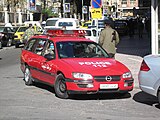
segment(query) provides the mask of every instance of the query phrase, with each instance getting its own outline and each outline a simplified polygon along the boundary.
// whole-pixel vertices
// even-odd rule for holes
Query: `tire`
[[[26,66],[24,73],[24,80],[26,85],[29,86],[33,85],[32,76],[31,78],[30,70],[28,66]]]
[[[61,74],[59,74],[56,78],[55,84],[54,87],[56,96],[60,98],[65,99],[69,98],[69,93],[68,95],[67,88],[65,83],[65,79],[63,75]]]
[[[12,45],[12,39],[9,38],[6,46],[9,47]]]

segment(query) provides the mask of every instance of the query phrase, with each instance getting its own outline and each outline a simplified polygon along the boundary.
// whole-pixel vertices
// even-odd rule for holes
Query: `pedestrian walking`
[[[116,51],[116,47],[119,42],[119,35],[117,31],[111,27],[112,22],[110,20],[106,20],[104,21],[105,27],[102,31],[101,31],[99,39],[99,44],[104,48],[111,58],[115,58]]]

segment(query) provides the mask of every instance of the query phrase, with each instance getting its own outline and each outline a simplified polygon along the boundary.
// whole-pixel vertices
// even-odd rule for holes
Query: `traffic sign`
[[[83,6],[82,14],[83,12],[83,14],[87,14],[88,13],[87,6]]]
[[[101,19],[102,17],[102,9],[100,8],[93,8],[92,7],[91,12],[92,19]]]
[[[90,1],[92,2],[92,8],[101,8],[102,6],[102,0],[94,0]]]
[[[65,13],[70,12],[70,3],[65,3],[63,7],[64,9],[64,11]]]

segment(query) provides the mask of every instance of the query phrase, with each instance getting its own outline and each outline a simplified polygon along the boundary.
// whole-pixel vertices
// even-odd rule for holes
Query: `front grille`
[[[106,77],[108,76],[94,76],[94,79],[98,82],[107,82]],[[118,75],[116,76],[109,76],[111,79],[111,81],[120,81],[120,76]]]

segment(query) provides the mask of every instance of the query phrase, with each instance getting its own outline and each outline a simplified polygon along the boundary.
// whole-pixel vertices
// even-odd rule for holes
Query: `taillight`
[[[143,59],[140,69],[142,71],[149,71],[150,69],[144,60]]]

